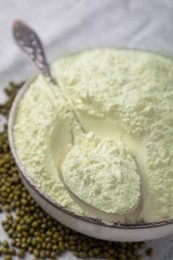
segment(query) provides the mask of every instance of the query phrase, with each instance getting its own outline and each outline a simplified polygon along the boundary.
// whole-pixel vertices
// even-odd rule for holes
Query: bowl
[[[136,241],[140,241],[154,239],[162,237],[173,233],[173,220],[167,220],[155,223],[124,224],[116,223],[112,224],[112,225],[104,223],[99,219],[97,218],[82,216],[75,213],[57,203],[53,202],[50,197],[49,197],[39,189],[34,181],[30,178],[25,170],[22,166],[17,154],[14,142],[13,133],[13,125],[15,121],[17,111],[20,100],[26,92],[29,85],[35,78],[37,76],[34,76],[26,82],[23,86],[19,91],[15,99],[11,108],[9,117],[8,126],[8,132],[9,144],[21,178],[23,183],[28,191],[36,202],[40,205],[40,207],[55,219],[63,224],[76,231],[89,236],[101,239],[112,241],[130,241],[128,242]]]

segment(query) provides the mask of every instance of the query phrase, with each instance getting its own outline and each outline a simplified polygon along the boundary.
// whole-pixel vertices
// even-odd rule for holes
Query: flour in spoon
[[[82,143],[74,145],[69,152],[68,152],[62,165],[62,170],[65,183],[73,193],[83,201],[96,208],[107,213],[118,214],[125,214],[128,212],[133,210],[138,205],[140,198],[140,179],[137,166],[132,156],[121,143],[118,144],[111,140],[107,139],[102,140],[93,137],[93,132],[89,135],[85,136],[84,140]]]

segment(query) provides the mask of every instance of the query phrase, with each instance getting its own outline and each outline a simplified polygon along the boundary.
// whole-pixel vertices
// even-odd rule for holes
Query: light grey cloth
[[[173,56],[173,1],[171,0],[112,0],[85,0],[81,1],[77,0],[65,0],[61,1],[55,0],[31,0],[27,1],[19,0],[0,0],[0,92],[0,100],[3,100],[2,86],[11,80],[16,81],[24,80],[36,71],[27,61],[15,45],[11,33],[11,28],[12,22],[16,19],[23,19],[38,31],[44,43],[50,60],[53,60],[61,54],[86,48],[108,46],[139,48],[157,51]],[[164,238],[147,243],[155,247],[155,256],[151,259],[162,260],[173,260],[173,236]],[[71,255],[65,254],[61,259],[74,259]],[[5,235],[0,226],[0,239],[4,239]],[[28,260],[33,258],[26,256]]]

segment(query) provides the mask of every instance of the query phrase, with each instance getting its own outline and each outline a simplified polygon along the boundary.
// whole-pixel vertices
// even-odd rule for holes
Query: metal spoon
[[[19,20],[14,22],[13,27],[13,35],[15,40],[17,44],[27,55],[34,63],[40,71],[44,76],[47,81],[58,87],[67,103],[68,102],[70,102],[66,96],[61,89],[57,84],[51,73],[49,65],[46,58],[42,43],[38,36],[33,29],[32,29],[22,21],[19,21]],[[85,204],[85,208],[87,205],[89,210],[91,209],[96,211],[101,214],[106,214],[106,216],[115,216],[115,214],[111,214],[95,208],[84,201],[82,200],[74,194],[66,184],[64,181],[63,175],[61,172],[61,178],[63,183],[66,188],[71,194],[72,197],[78,199],[80,203],[81,202]],[[81,127],[82,132],[85,133],[85,131],[75,111],[74,107],[72,107],[72,111],[74,118],[78,123]],[[138,203],[135,208],[132,209],[132,211],[136,211],[136,209],[139,209],[140,203]],[[131,212],[127,212],[127,214],[129,213]],[[140,202],[140,198],[139,201],[137,202]]]

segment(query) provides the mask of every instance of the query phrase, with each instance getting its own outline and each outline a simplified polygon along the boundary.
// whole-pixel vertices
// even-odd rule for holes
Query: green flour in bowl
[[[173,64],[172,60],[156,54],[139,51],[108,49],[98,49],[79,53],[60,58],[52,65],[52,71],[60,87],[71,102],[66,104],[59,90],[48,85],[40,75],[30,83],[24,96],[19,103],[14,130],[14,139],[19,159],[29,175],[41,190],[47,194],[52,200],[66,207],[77,214],[99,217],[94,213],[88,211],[80,205],[71,197],[61,181],[59,167],[69,172],[71,178],[76,176],[75,166],[78,159],[77,171],[83,167],[82,174],[86,174],[84,168],[88,160],[88,167],[91,171],[81,178],[81,185],[89,190],[88,200],[92,198],[93,205],[100,203],[107,208],[107,201],[116,204],[112,206],[118,214],[127,212],[124,216],[115,216],[111,222],[132,223],[158,221],[173,218],[173,136],[172,132],[173,126]],[[113,159],[110,165],[111,155],[110,145],[107,151],[97,150],[99,146],[91,149],[84,160],[81,159],[85,150],[85,140],[81,145],[80,138],[83,134],[69,112],[72,108],[71,103],[75,109],[88,135],[92,133],[99,139],[101,144],[108,141],[118,144],[122,144],[125,149],[127,158],[131,161],[131,167],[122,160],[125,155],[121,147],[122,156]],[[126,189],[129,201],[135,201],[139,195],[139,175],[130,173],[136,173],[134,161],[134,157],[139,166],[142,188],[142,197],[138,211],[128,211],[127,195],[123,197],[122,187]],[[106,197],[103,201],[99,195],[100,190],[94,190],[102,182],[98,175],[103,176],[103,182],[107,180]],[[91,163],[93,155],[99,155],[104,159],[98,164],[102,167],[95,172]],[[87,184],[87,174],[91,175],[95,174],[92,192],[90,183],[85,186],[84,179]],[[72,130],[77,143],[73,144],[71,132]],[[110,172],[110,178],[114,176],[115,184],[108,178]],[[108,169],[105,158],[109,161],[110,169]],[[120,199],[111,198],[112,194]],[[118,147],[114,146],[114,150],[118,151]],[[118,176],[120,176],[120,181],[118,186]]]

